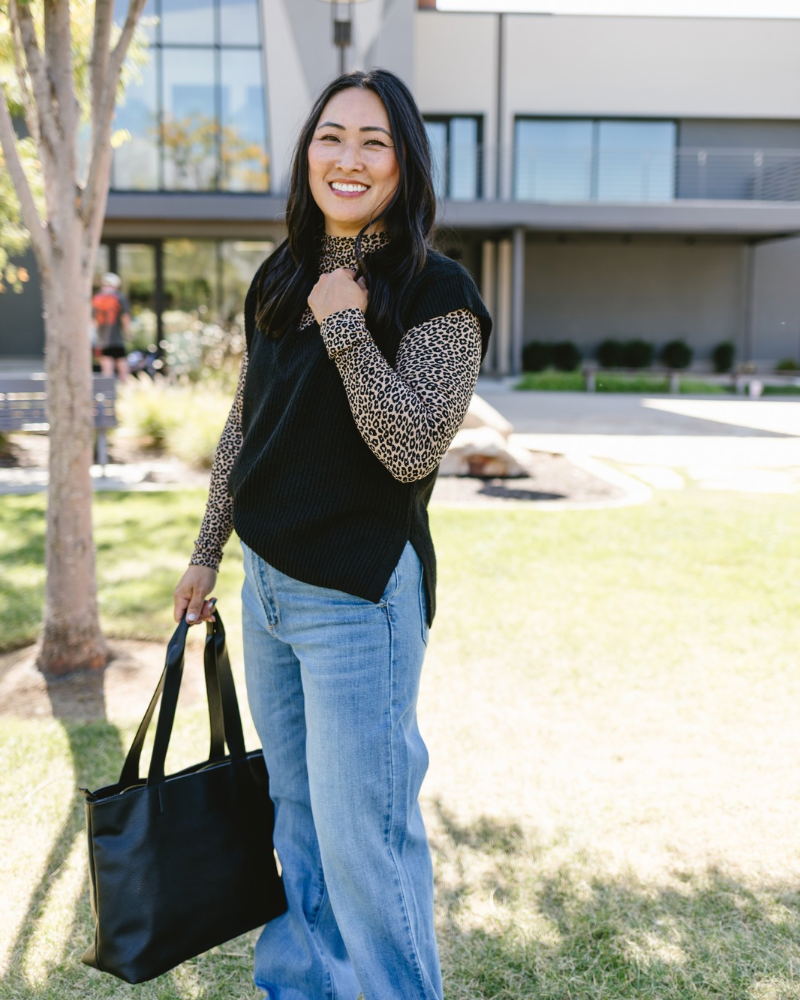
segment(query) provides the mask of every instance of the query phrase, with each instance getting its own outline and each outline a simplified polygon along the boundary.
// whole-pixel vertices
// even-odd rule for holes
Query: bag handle
[[[164,764],[172,730],[183,671],[186,638],[189,626],[183,618],[168,644],[164,669],[126,757],[119,781],[120,786],[125,787],[140,783],[139,769],[143,744],[158,702],[161,698],[153,750],[147,781],[148,785],[164,779]],[[240,715],[225,640],[225,632],[218,608],[215,612],[216,622],[208,622],[204,656],[206,687],[211,728],[210,760],[224,759],[224,746],[226,742],[234,758],[244,757],[246,753]]]

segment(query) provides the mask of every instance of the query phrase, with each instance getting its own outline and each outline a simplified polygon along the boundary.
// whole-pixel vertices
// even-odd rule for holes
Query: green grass
[[[781,386],[769,385],[763,387],[762,394],[768,396],[772,395],[777,396],[800,396],[800,386],[793,385]]]
[[[595,377],[596,392],[669,393],[669,378],[665,377],[608,374],[598,371]],[[552,369],[541,372],[525,372],[513,388],[520,390],[547,391],[584,391],[584,378],[581,372],[559,372]],[[680,393],[695,394],[725,394],[730,392],[729,387],[696,379],[680,378]]]
[[[648,505],[597,511],[431,509],[439,561],[439,607],[423,676],[419,721],[432,756],[422,798],[436,866],[438,928],[448,1000],[789,1000],[800,997],[800,854],[797,847],[800,758],[796,719],[800,682],[796,666],[800,632],[800,525],[794,496],[688,491],[656,494]],[[0,918],[0,997],[4,1000],[70,1000],[136,996],[149,1000],[256,1000],[250,976],[252,933],[135,990],[79,965],[91,932],[84,857],[82,806],[74,784],[98,785],[115,777],[141,706],[131,706],[130,718],[90,723],[0,719],[0,768],[7,792],[0,805],[0,875],[9,891]],[[202,498],[198,493],[99,497],[97,507],[101,601],[105,623],[114,630],[163,638],[172,630],[165,606],[195,534]],[[5,568],[10,550],[13,595],[27,578],[34,620],[41,605],[41,500],[37,497],[0,498]],[[204,746],[202,710],[179,711],[176,738],[181,756]],[[235,602],[239,569],[232,541],[220,597],[227,607]]]

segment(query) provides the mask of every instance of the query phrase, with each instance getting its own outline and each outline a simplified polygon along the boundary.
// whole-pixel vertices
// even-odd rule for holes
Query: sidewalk
[[[476,391],[515,426],[514,440],[526,448],[611,461],[650,484],[663,488],[680,488],[685,484],[680,469],[706,488],[748,490],[759,492],[800,492],[800,400],[774,399],[755,400],[685,396],[516,391],[510,388],[511,380],[496,381],[480,378]]]

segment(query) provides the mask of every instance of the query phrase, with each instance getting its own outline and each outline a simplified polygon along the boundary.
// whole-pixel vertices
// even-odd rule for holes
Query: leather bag
[[[91,903],[96,925],[95,940],[82,957],[84,963],[133,984],[152,979],[186,960],[269,921],[286,910],[286,901],[272,848],[273,812],[266,767],[260,750],[247,752],[221,618],[217,609],[215,623],[208,622],[204,658],[211,736],[209,759],[172,775],[165,775],[164,768],[181,682],[188,625],[182,620],[168,645],[164,671],[130,748],[118,782],[93,792],[84,789],[88,836]],[[161,704],[147,779],[139,777],[142,746],[160,696]]]

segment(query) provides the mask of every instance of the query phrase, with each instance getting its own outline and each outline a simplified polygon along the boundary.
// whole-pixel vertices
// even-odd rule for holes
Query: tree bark
[[[92,483],[90,471],[93,456],[94,430],[92,395],[91,349],[89,336],[91,279],[84,258],[81,227],[74,224],[43,282],[47,344],[46,365],[50,451],[47,523],[45,608],[37,666],[48,674],[62,674],[78,669],[102,669],[107,662],[107,648],[99,625],[92,522]]]

